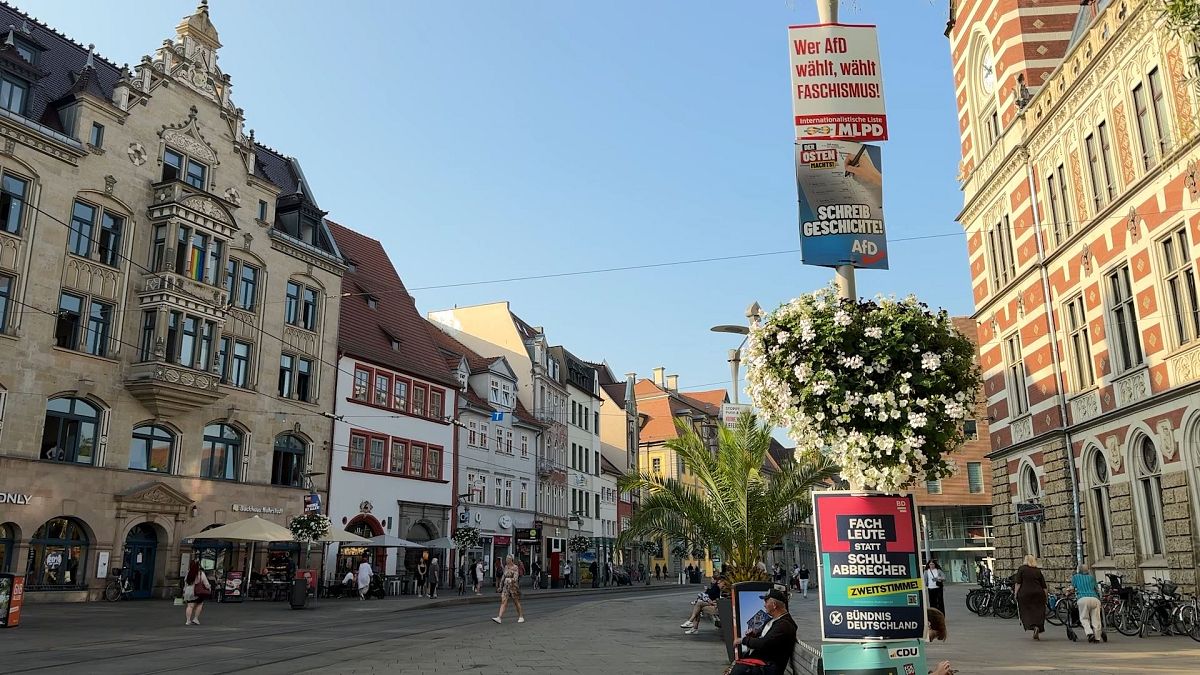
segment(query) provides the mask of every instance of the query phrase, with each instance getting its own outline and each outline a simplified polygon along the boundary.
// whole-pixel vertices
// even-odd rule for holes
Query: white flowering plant
[[[592,545],[591,539],[582,535],[577,535],[570,538],[568,542],[568,548],[571,552],[580,553],[584,553],[591,549]]]
[[[312,542],[321,540],[331,528],[333,522],[326,516],[319,513],[305,513],[292,519],[289,526],[295,540],[301,542]]]
[[[453,534],[453,540],[457,549],[461,551],[477,548],[480,544],[480,539],[479,528],[473,527],[458,527]]]
[[[974,343],[956,329],[944,309],[934,312],[911,296],[902,300],[887,298],[858,302],[841,299],[828,287],[788,302],[751,328],[746,354],[748,391],[766,422],[785,428],[797,445],[797,453],[819,449],[840,465],[842,475],[854,489],[874,489],[890,492],[902,491],[920,480],[935,480],[952,474],[955,466],[948,456],[964,439],[961,423],[973,416],[980,379]]]

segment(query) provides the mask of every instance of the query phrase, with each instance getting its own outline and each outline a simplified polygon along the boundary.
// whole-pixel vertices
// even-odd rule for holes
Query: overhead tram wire
[[[613,267],[471,281],[398,288],[385,288],[359,292],[345,292],[337,294],[327,294],[323,297],[379,297],[400,293],[409,294],[416,291],[429,290],[439,290],[525,281],[532,281],[669,267],[796,254],[802,251],[798,248],[784,250],[682,260]],[[887,239],[888,244],[963,236],[967,233],[961,229],[956,231],[891,238]],[[1134,211],[1137,216],[1156,215],[1166,215],[1200,211],[1199,207],[1162,210],[1153,209],[1143,212]],[[1089,225],[1099,225],[1109,221],[1128,220],[1131,214],[1127,211],[1123,213],[1114,213],[1103,218],[1086,221]],[[1010,224],[1009,228],[1015,232],[1035,228],[1032,223],[1025,225]],[[1055,226],[1051,223],[1043,222],[1036,226],[1048,232]],[[1069,221],[1061,225],[1079,227],[1079,222]],[[279,304],[286,300],[270,300],[263,304]]]

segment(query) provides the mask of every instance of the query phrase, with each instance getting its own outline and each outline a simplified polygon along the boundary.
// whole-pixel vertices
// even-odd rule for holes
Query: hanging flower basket
[[[571,538],[568,543],[568,547],[569,551],[577,553],[584,553],[591,549],[592,545],[591,539],[585,536],[577,535]]]
[[[479,529],[474,527],[460,527],[454,532],[453,539],[458,551],[467,550],[477,548],[480,543]]]
[[[317,513],[308,513],[294,517],[289,526],[295,540],[302,542],[312,542],[320,540],[328,532],[332,525],[331,521],[327,516]]]
[[[963,441],[962,422],[974,415],[980,379],[974,343],[957,331],[944,309],[935,313],[914,298],[854,302],[839,299],[830,287],[788,302],[751,329],[746,355],[749,394],[767,422],[786,428],[800,451],[821,450],[840,464],[842,476],[855,488],[898,492],[918,481],[938,479],[952,474],[955,467],[947,455]]]
[[[662,553],[661,549],[657,543],[653,541],[642,541],[640,547],[642,552],[653,557],[661,557]]]

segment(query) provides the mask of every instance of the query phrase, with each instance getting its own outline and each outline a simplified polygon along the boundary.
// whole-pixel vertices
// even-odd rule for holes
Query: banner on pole
[[[922,639],[925,635],[926,617],[925,596],[922,586],[914,501],[912,495],[869,494],[834,491],[813,493],[815,529],[820,563],[820,593],[823,641],[892,640]]]
[[[834,140],[881,141],[888,139],[876,26],[871,25],[819,24],[789,26],[792,95],[796,140]]]
[[[802,263],[811,265],[835,267],[847,264],[866,269],[888,269],[887,245],[882,206],[883,197],[881,152],[879,147],[850,142],[834,141],[808,141],[796,143],[796,170],[799,204]]]

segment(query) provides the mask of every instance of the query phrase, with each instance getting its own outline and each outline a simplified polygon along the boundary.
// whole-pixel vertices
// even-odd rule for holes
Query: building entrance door
[[[129,578],[131,589],[130,598],[151,598],[154,582],[155,557],[158,544],[156,532],[150,524],[141,524],[134,528],[127,536],[125,544],[123,566]]]

